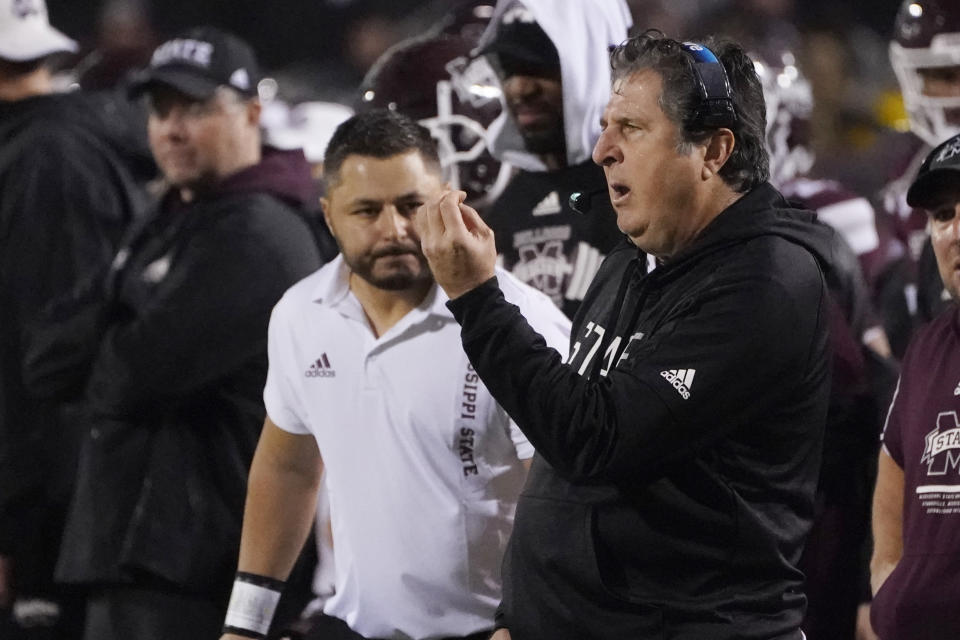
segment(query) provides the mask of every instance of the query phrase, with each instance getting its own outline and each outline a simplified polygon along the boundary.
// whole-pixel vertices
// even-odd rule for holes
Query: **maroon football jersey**
[[[877,632],[884,639],[960,638],[960,471],[960,305],[952,304],[950,308],[916,333],[905,356],[899,385],[891,406],[882,438],[885,449],[905,472],[903,514],[903,557],[873,600],[872,621]]]

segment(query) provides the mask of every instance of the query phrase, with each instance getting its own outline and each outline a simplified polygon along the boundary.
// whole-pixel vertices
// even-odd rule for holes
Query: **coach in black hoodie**
[[[805,600],[797,563],[811,520],[828,396],[826,288],[819,264],[829,262],[829,229],[811,224],[812,214],[793,211],[767,182],[762,91],[751,61],[732,43],[687,46],[652,31],[626,41],[612,53],[613,85],[593,159],[604,167],[619,226],[634,244],[612,253],[601,268],[575,320],[570,356],[565,359],[545,346],[490,278],[495,258],[491,232],[455,192],[425,206],[418,215],[425,252],[460,324],[466,351],[486,385],[524,431],[538,452],[517,511],[514,532],[504,565],[504,593],[495,638],[536,639],[799,640]]]
[[[171,188],[116,255],[109,273],[71,299],[48,308],[48,322],[36,328],[26,357],[25,380],[33,393],[75,401],[79,407],[76,423],[84,428],[76,485],[57,567],[57,580],[83,588],[87,598],[86,640],[203,639],[217,637],[232,580],[238,547],[247,473],[265,413],[261,396],[267,368],[266,330],[271,309],[288,287],[320,266],[322,260],[302,210],[314,199],[309,168],[301,153],[264,150],[260,145],[256,63],[247,44],[214,28],[194,29],[158,47],[147,74],[134,90],[148,94],[150,148]]]

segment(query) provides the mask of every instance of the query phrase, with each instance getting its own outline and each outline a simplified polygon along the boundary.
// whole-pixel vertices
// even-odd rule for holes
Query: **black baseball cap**
[[[195,27],[161,44],[155,49],[149,65],[129,87],[128,94],[132,97],[137,97],[157,85],[166,85],[197,99],[210,98],[219,86],[226,86],[251,97],[257,94],[257,85],[261,78],[255,54],[251,46],[235,35],[213,27]]]
[[[950,188],[960,192],[960,133],[942,143],[931,151],[924,160],[913,183],[910,187],[907,194],[907,202],[910,206],[929,209],[938,204],[938,199],[944,190]]]
[[[512,15],[508,12],[498,26],[492,41],[480,50],[479,54],[495,56],[501,71],[507,76],[515,74],[540,76],[545,75],[549,76],[556,75],[561,68],[557,49],[547,34],[528,12]],[[526,11],[520,8],[519,12]]]

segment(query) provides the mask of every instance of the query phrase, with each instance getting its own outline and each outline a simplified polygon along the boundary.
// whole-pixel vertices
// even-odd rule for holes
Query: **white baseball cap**
[[[306,102],[291,106],[276,100],[266,104],[260,121],[265,133],[265,142],[271,146],[281,149],[293,149],[302,148],[305,156],[310,163],[318,163],[323,161],[327,146],[338,125],[353,116],[353,110],[345,105],[329,102]]]
[[[8,61],[19,62],[33,60],[57,53],[77,51],[77,43],[50,25],[45,0],[0,0],[0,58]]]

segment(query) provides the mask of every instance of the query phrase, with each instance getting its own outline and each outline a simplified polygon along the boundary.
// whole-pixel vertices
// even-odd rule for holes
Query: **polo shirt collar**
[[[350,269],[343,259],[342,254],[338,254],[333,260],[320,270],[311,298],[316,303],[334,307],[338,306],[349,294],[349,277]]]

